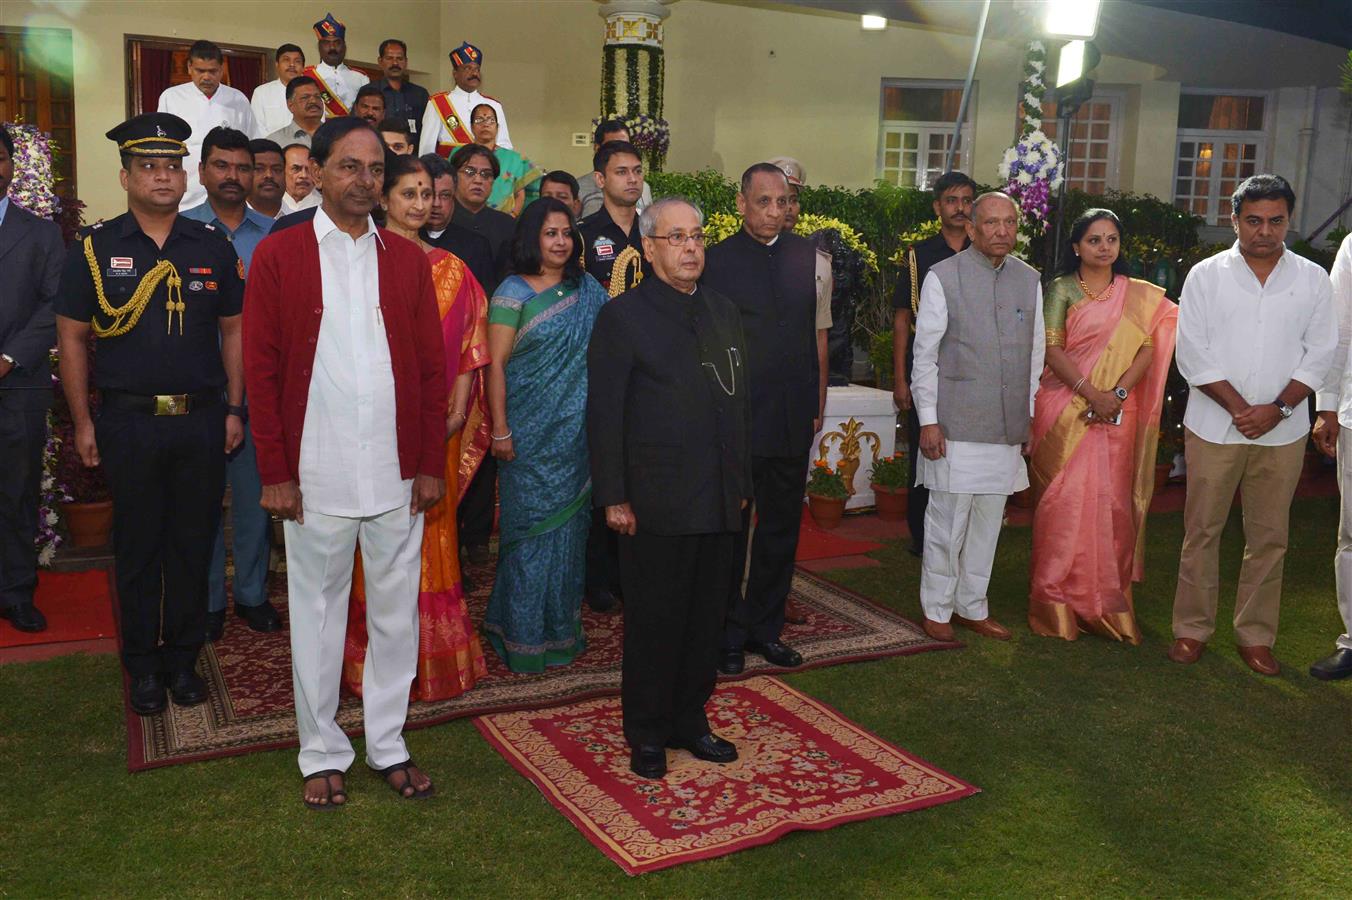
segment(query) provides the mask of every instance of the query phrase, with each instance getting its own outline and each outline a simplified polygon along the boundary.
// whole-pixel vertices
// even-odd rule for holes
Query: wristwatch
[[[1276,405],[1283,419],[1289,418],[1294,413],[1294,408],[1285,404],[1279,399],[1274,401],[1274,405]]]
[[[1112,393],[1121,401],[1125,402],[1128,397],[1128,391],[1120,386],[1116,386],[1112,389]]]
[[[246,407],[244,406],[227,405],[226,410],[228,415],[233,415],[238,417],[243,421],[246,417]]]

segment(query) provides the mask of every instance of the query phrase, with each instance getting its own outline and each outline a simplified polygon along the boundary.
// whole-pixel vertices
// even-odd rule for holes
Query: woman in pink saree
[[[1035,497],[1029,623],[1035,634],[1073,640],[1083,631],[1138,645],[1141,639],[1132,604],[1132,583],[1143,577],[1142,553],[1146,515],[1153,493],[1153,472],[1164,386],[1173,352],[1178,308],[1156,285],[1126,277],[1120,255],[1122,236],[1120,220],[1110,210],[1090,209],[1071,228],[1070,270],[1050,283],[1043,299],[1047,333],[1046,367],[1037,396],[1032,427],[1030,477]]]

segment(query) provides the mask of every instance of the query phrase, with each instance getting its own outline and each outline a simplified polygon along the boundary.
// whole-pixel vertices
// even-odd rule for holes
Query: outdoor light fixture
[[[1065,43],[1060,52],[1055,85],[1060,88],[1081,78],[1085,71],[1086,41],[1082,40],[1076,40]]]
[[[887,19],[883,16],[867,14],[861,15],[861,26],[863,30],[870,31],[878,31],[885,30],[887,26]]]
[[[1055,37],[1082,38],[1089,39],[1095,36],[1101,4],[1099,0],[1045,0],[1044,30],[1047,35]]]

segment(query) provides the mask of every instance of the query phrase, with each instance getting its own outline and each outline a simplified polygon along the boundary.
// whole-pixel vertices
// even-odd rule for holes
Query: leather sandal
[[[380,770],[372,770],[383,779],[400,798],[409,800],[430,798],[435,792],[435,785],[431,784],[424,790],[419,790],[414,786],[411,776],[407,771],[411,768],[417,768],[412,758]],[[391,777],[397,773],[403,775],[402,783],[396,784]],[[413,793],[409,794],[404,793],[407,788],[412,788]]]
[[[344,772],[334,769],[329,769],[313,773],[303,778],[303,785],[307,785],[314,780],[323,779],[326,789],[326,802],[316,802],[305,799],[303,793],[303,801],[309,809],[317,811],[333,811],[346,804],[348,798],[345,789],[341,786],[335,789],[329,780],[332,775],[345,776]],[[340,797],[342,802],[337,802]]]

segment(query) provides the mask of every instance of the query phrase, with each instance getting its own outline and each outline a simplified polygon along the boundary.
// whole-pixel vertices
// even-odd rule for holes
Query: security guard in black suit
[[[113,497],[116,584],[121,617],[122,660],[132,681],[131,704],[143,716],[164,710],[166,685],[176,704],[192,705],[207,699],[206,684],[194,669],[205,636],[208,568],[221,509],[226,457],[243,439],[241,318],[244,281],[243,266],[228,239],[212,227],[176,214],[186,186],[182,162],[191,128],[175,115],[155,113],[137,116],[107,132],[122,157],[121,182],[128,195],[128,213],[86,229],[67,255],[56,302],[61,378],[75,428],[75,444],[85,465],[103,464]],[[91,331],[96,343],[93,382],[101,394],[97,419],[91,418],[87,345]]]
[[[920,424],[912,402],[909,387],[913,354],[914,330],[921,289],[929,269],[938,262],[951,257],[970,246],[966,227],[977,190],[975,182],[962,172],[950,171],[939,177],[934,184],[934,210],[941,223],[941,232],[911,245],[904,258],[900,275],[893,297],[894,317],[893,353],[894,357],[894,402],[907,417],[908,457],[910,464],[912,486],[909,491],[907,515],[912,555],[921,557],[924,545],[924,522],[928,499],[928,489],[914,484],[918,461]]]
[[[739,310],[730,300],[697,283],[705,259],[700,213],[687,201],[673,198],[659,201],[644,212],[645,252],[657,273],[602,308],[593,330],[588,353],[588,435],[594,500],[609,527],[619,534],[620,569],[626,598],[622,687],[623,727],[631,752],[631,768],[642,777],[659,778],[665,773],[665,746],[683,747],[702,759],[725,764],[737,758],[735,746],[712,733],[704,710],[715,684],[727,586],[732,579],[734,543],[751,490],[749,391]]]

